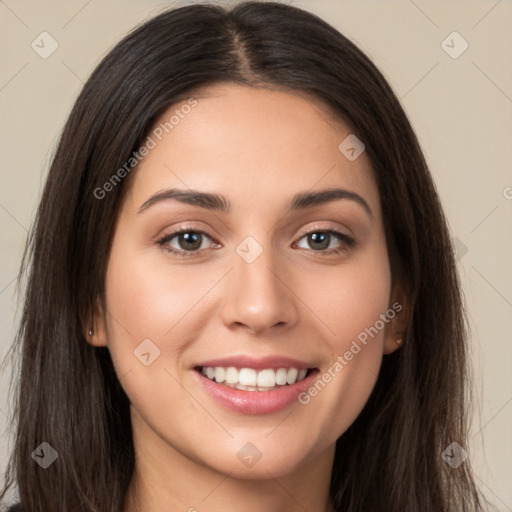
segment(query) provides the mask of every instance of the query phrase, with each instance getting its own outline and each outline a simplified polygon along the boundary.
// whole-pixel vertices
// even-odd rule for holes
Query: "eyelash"
[[[315,251],[311,249],[314,253],[327,256],[334,254],[338,254],[347,251],[356,246],[357,243],[355,239],[331,227],[319,229],[316,228],[305,233],[299,238],[299,241],[308,236],[308,235],[321,233],[335,236],[341,241],[342,245],[335,249]],[[181,234],[186,233],[194,233],[206,236],[209,240],[213,239],[205,232],[190,227],[182,227],[165,235],[157,241],[158,245],[162,247],[168,252],[180,257],[193,257],[198,255],[201,250],[188,251],[172,249],[167,245],[172,239]]]

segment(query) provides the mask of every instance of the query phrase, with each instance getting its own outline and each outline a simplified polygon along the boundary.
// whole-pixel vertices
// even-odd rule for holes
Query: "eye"
[[[204,232],[187,228],[182,228],[166,235],[158,241],[159,245],[169,252],[184,257],[195,256],[201,250],[206,248],[203,245],[204,240],[211,240],[211,238]]]
[[[299,242],[304,239],[309,246],[309,247],[300,246],[298,247],[308,249],[311,248],[315,252],[319,252],[326,255],[340,253],[353,247],[356,243],[355,239],[339,231],[332,229],[317,229],[309,232],[300,238]],[[338,246],[332,248],[331,243],[336,239],[338,239]]]

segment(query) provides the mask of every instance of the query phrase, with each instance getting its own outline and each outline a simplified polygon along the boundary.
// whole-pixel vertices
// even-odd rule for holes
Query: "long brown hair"
[[[229,8],[208,4],[195,4],[166,11],[136,28],[107,55],[88,79],[69,116],[53,159],[36,218],[28,240],[22,264],[27,283],[23,313],[15,345],[21,365],[14,406],[15,445],[8,469],[5,491],[17,482],[22,508],[28,512],[120,512],[135,465],[128,400],[120,385],[107,348],[95,348],[83,338],[97,300],[103,301],[106,263],[122,191],[130,175],[119,182],[102,198],[98,192],[140,147],[156,119],[172,104],[190,94],[196,88],[227,81],[253,85],[261,83],[308,94],[327,103],[336,117],[348,123],[365,145],[379,188],[393,278],[399,275],[409,289],[410,321],[402,349],[384,358],[377,384],[358,419],[337,441],[330,493],[334,509],[340,512],[415,512],[458,512],[482,510],[482,499],[475,486],[468,460],[454,469],[442,459],[442,452],[454,441],[466,448],[468,382],[466,366],[467,327],[450,238],[442,208],[418,141],[399,101],[378,69],[354,44],[319,17],[298,8],[274,2],[245,2]],[[59,459],[44,471],[30,456],[43,441],[58,451]]]

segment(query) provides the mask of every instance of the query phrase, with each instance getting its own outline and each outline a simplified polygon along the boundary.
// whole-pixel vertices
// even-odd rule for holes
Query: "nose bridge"
[[[295,322],[296,318],[295,306],[292,299],[293,295],[284,283],[284,276],[280,277],[275,252],[268,237],[265,240],[264,245],[251,236],[247,236],[235,249],[234,260],[234,271],[230,273],[230,283],[227,294],[224,312],[224,321],[228,324],[242,324],[254,331],[261,331],[278,324],[290,324]]]

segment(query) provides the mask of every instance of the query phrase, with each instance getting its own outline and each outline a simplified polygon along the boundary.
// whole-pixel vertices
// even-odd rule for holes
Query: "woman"
[[[197,4],[165,12],[134,30],[108,54],[88,80],[69,117],[52,164],[22,267],[30,272],[23,318],[17,340],[22,362],[16,417],[18,425],[8,484],[18,483],[22,511],[65,510],[128,512],[161,510],[338,511],[475,511],[483,509],[464,450],[466,437],[466,327],[450,239],[438,196],[412,128],[388,83],[366,56],[334,28],[310,13],[284,4],[249,2],[229,8]]]

